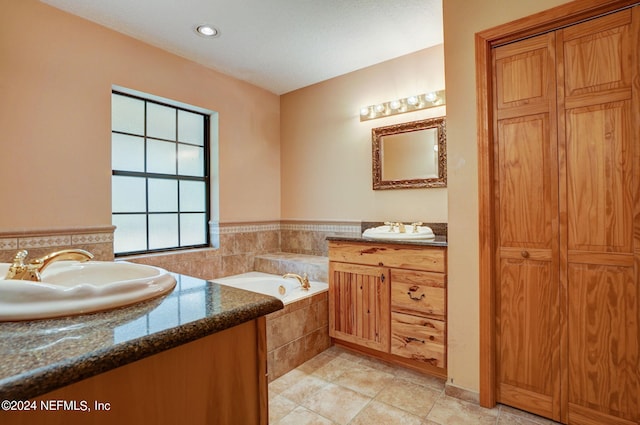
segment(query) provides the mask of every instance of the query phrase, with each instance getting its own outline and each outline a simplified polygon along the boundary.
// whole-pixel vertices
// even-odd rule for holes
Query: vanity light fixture
[[[364,107],[360,108],[360,122],[364,121],[391,116],[403,113],[416,111],[430,108],[445,105],[445,90],[442,90],[423,94],[416,95]]]
[[[216,28],[211,25],[207,24],[202,24],[195,27],[195,32],[199,35],[206,38],[214,38],[219,36],[220,35],[220,31]]]

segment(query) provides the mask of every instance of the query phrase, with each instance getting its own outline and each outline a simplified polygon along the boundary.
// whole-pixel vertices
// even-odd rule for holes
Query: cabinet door
[[[636,7],[558,31],[559,96],[561,100],[559,117],[561,158],[566,158],[566,164],[561,166],[561,217],[562,251],[568,253],[560,275],[568,303],[567,316],[567,394],[569,423],[578,424],[604,423],[617,425],[638,423],[640,419],[639,345],[640,331],[638,324],[640,311],[637,260],[640,247],[634,239],[638,237],[637,213],[640,203],[638,187],[638,139],[639,133],[638,112],[638,44],[640,8]]]
[[[390,335],[390,306],[389,273],[387,268],[334,262],[329,262],[329,331],[331,337],[385,352],[389,352]]]
[[[496,363],[497,398],[499,402],[554,419],[560,420],[560,345],[561,329],[559,299],[558,182],[556,122],[555,35],[550,33],[494,49],[496,122],[495,174],[497,178],[495,202],[497,252],[496,277]]]

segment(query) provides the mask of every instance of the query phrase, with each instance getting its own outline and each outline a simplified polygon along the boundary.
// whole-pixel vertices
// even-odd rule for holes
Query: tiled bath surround
[[[328,293],[324,292],[286,305],[284,309],[277,311],[266,316],[267,328],[267,359],[269,378],[269,382],[292,370],[328,348],[331,343],[328,332]]]
[[[167,270],[209,280],[222,277],[254,271],[254,259],[256,255],[280,251],[280,237],[279,222],[261,222],[259,223],[233,223],[211,226],[211,239],[217,247],[180,251],[171,251],[158,254],[150,254],[123,258],[129,261],[161,267]]]
[[[346,237],[360,236],[362,231],[360,222],[343,222],[337,223],[317,222],[283,221],[281,225],[281,251],[285,252],[327,257],[328,255],[328,245],[326,241],[326,236],[348,236]]]
[[[285,273],[296,273],[302,275],[307,273],[309,280],[313,281],[328,282],[328,258],[326,257],[284,252],[271,253],[256,255],[254,262],[254,267],[256,271],[281,275]]]
[[[360,236],[360,222],[344,223],[296,222],[286,222],[274,221],[251,223],[227,223],[211,227],[212,239],[218,247],[206,249],[170,252],[125,258],[127,260],[161,267],[173,272],[181,273],[205,279],[213,279],[253,271],[281,274],[288,272],[308,273],[311,280],[317,280],[326,282],[328,246],[325,237],[330,236]],[[297,256],[291,254],[303,254]]]

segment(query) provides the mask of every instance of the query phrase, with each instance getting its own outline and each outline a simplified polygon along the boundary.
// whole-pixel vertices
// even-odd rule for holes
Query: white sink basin
[[[23,280],[0,280],[0,321],[28,320],[80,314],[111,309],[157,297],[172,290],[176,283],[175,278],[165,270],[157,267],[123,262],[79,261],[58,261],[47,267],[42,274],[42,283]],[[5,276],[9,267],[9,263],[0,263],[0,276]]]
[[[363,233],[363,237],[367,238],[385,240],[425,240],[434,239],[435,236],[431,228],[427,226],[416,226],[416,232],[413,231],[413,226],[409,225],[405,225],[405,233],[400,233],[397,227],[392,228],[388,225],[384,225],[373,228],[366,229]]]

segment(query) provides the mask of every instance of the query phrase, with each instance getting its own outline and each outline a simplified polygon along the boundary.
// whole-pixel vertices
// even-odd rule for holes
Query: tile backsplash
[[[48,254],[53,251],[72,248],[79,248],[91,252],[96,260],[109,261],[114,260],[113,245],[113,238],[114,226],[105,226],[101,227],[72,228],[60,229],[41,229],[19,232],[0,232],[0,262],[11,262],[18,250],[26,249],[29,253],[28,259],[37,258]]]

